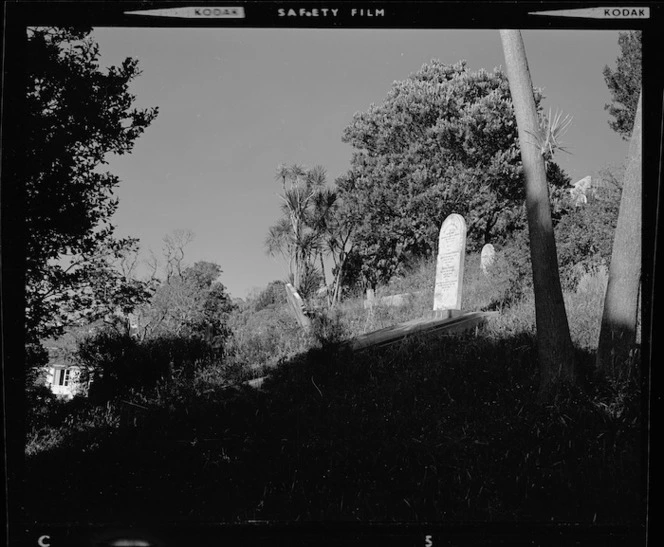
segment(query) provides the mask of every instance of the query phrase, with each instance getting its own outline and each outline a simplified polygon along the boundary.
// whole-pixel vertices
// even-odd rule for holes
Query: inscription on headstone
[[[484,275],[488,276],[491,268],[495,260],[495,247],[491,244],[487,244],[482,248],[481,255],[481,268]]]
[[[441,227],[439,237],[433,308],[434,312],[445,310],[460,310],[461,306],[466,238],[466,224],[464,218],[458,214],[451,214],[446,218]]]
[[[311,324],[310,319],[306,316],[304,303],[301,297],[294,287],[290,283],[286,283],[286,289],[287,299],[290,306],[295,315],[298,322],[303,328],[309,328]]]

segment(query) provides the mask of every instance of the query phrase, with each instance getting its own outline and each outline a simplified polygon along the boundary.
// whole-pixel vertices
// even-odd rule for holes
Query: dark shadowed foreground
[[[352,354],[330,345],[302,354],[277,368],[258,391],[247,386],[176,380],[168,387],[94,407],[90,401],[73,401],[80,409],[66,412],[68,422],[50,443],[44,435],[27,459],[26,505],[28,521],[45,523],[146,522],[162,523],[207,521],[237,523],[252,520],[286,521],[533,522],[567,522],[634,525],[642,520],[640,393],[637,380],[612,388],[593,381],[588,370],[583,385],[566,392],[546,406],[538,405],[534,339],[528,334],[492,339],[475,334],[431,340],[414,339],[389,348]],[[592,356],[577,349],[578,363],[592,363]],[[58,420],[55,406],[48,419]]]

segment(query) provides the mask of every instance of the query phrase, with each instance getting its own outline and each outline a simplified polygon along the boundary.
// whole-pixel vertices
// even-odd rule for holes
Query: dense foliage
[[[192,266],[184,267],[180,275],[174,274],[159,284],[152,299],[139,310],[139,335],[143,338],[167,335],[171,335],[204,339],[218,346],[221,351],[225,340],[229,334],[226,323],[228,315],[233,310],[233,305],[224,285],[218,279],[222,271],[218,264],[199,260]]]
[[[395,82],[384,101],[355,116],[342,138],[355,149],[352,160],[352,176],[339,180],[340,192],[359,221],[355,236],[357,252],[362,258],[363,274],[371,284],[388,279],[411,257],[431,255],[435,250],[442,220],[454,212],[464,215],[468,226],[468,247],[475,250],[487,242],[500,242],[513,232],[523,228],[525,220],[523,208],[524,192],[516,127],[507,78],[500,70],[471,72],[463,61],[451,66],[432,60],[406,80]],[[554,203],[560,192],[556,189],[570,182],[553,162],[549,162],[548,173]],[[536,101],[542,100],[541,92],[534,90]]]
[[[153,280],[154,292],[151,298],[130,313],[118,313],[86,327],[69,328],[66,336],[52,343],[65,346],[68,361],[83,368],[85,384],[91,380],[90,397],[106,399],[120,395],[130,389],[139,390],[153,387],[159,382],[170,382],[174,374],[190,376],[203,366],[222,366],[226,353],[228,338],[232,335],[227,322],[234,307],[224,285],[218,281],[222,269],[217,264],[202,261],[190,266],[180,265],[180,274],[171,273],[169,280]]]
[[[591,198],[587,204],[573,208],[561,219],[556,228],[556,240],[561,277],[564,288],[573,289],[584,274],[595,271],[603,267],[607,269],[611,259],[613,238],[617,221],[619,201],[614,199]]]
[[[204,339],[167,333],[148,339],[141,340],[112,330],[102,330],[82,339],[78,345],[75,359],[78,365],[84,367],[86,380],[91,380],[88,396],[94,401],[104,401],[136,391],[153,388],[161,382],[166,383],[172,381],[173,377],[181,377],[192,378],[196,371],[213,361],[215,357],[214,347]]]
[[[27,137],[23,161],[27,202],[26,324],[29,343],[36,343],[40,338],[61,334],[66,325],[77,319],[91,320],[116,307],[131,308],[148,297],[147,286],[124,277],[113,264],[125,253],[136,248],[136,239],[115,237],[111,218],[119,203],[113,193],[119,182],[117,177],[100,169],[106,162],[107,155],[130,153],[137,139],[156,117],[157,109],[137,109],[132,107],[135,98],[129,91],[129,84],[140,74],[137,61],[128,58],[119,66],[100,71],[98,45],[89,37],[90,29],[56,28],[39,28],[29,30],[27,45],[27,116],[23,128]]]
[[[286,304],[287,303],[285,282],[276,280],[269,283],[257,296],[253,303],[253,309],[257,312],[265,308],[279,306]]]
[[[337,191],[327,186],[325,169],[320,165],[310,169],[296,164],[291,166],[281,165],[277,170],[276,179],[282,183],[281,204],[281,217],[269,230],[265,242],[268,254],[282,257],[288,265],[289,273],[288,281],[295,287],[303,298],[309,298],[322,285],[327,290],[328,302],[336,302],[340,299],[346,262],[353,247],[353,235],[356,223],[355,213],[347,207]],[[333,278],[329,286],[326,278],[324,257],[331,257],[333,263],[332,272]],[[340,177],[335,183],[340,184],[348,177]]]
[[[606,65],[603,71],[604,78],[612,97],[612,103],[604,106],[614,119],[609,122],[610,127],[626,140],[631,136],[639,96],[642,84],[642,32],[634,30],[620,33],[618,42],[622,53],[616,60],[616,67],[614,71]]]

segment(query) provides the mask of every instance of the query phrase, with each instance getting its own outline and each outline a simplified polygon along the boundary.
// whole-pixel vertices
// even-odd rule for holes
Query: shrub
[[[59,423],[63,415],[65,402],[54,394],[48,386],[31,384],[26,392],[26,426],[28,431],[37,429]]]
[[[532,269],[529,241],[529,237],[528,228],[514,233],[514,237],[503,249],[497,250],[499,258],[502,254],[502,258],[505,270],[505,275],[509,281],[509,286],[506,291],[504,305],[508,306],[524,297],[527,297],[531,293],[533,288]]]
[[[269,307],[277,307],[287,303],[285,288],[285,283],[282,281],[272,281],[267,286],[256,298],[253,302],[254,310],[257,312]]]
[[[464,277],[462,309],[470,311],[503,309],[513,297],[515,281],[515,267],[508,260],[503,249],[498,249],[493,263],[486,274],[482,271],[480,254],[476,253],[466,256]]]
[[[68,448],[77,447],[84,452],[94,450],[100,443],[104,441],[113,430],[117,430],[122,424],[121,402],[116,399],[99,404],[86,398],[75,398],[70,401],[58,400],[55,406],[51,406],[48,413],[48,418],[40,423],[32,422],[28,428],[25,451],[26,457],[34,456],[40,453],[52,451],[56,448]]]
[[[168,380],[174,375],[192,378],[198,369],[205,365],[221,359],[215,347],[202,338],[171,335],[164,335],[140,341],[125,334],[109,331],[102,331],[82,339],[78,344],[77,357],[79,361],[92,377],[90,396],[97,400],[107,400],[130,389],[146,389],[154,387],[159,381]]]
[[[563,289],[574,290],[584,274],[596,272],[599,268],[609,266],[611,255],[613,238],[617,221],[619,203],[614,199],[590,199],[588,203],[574,208],[565,215],[557,225],[555,231],[559,265]]]
[[[589,350],[595,350],[598,342],[605,294],[608,281],[608,272],[606,267],[600,265],[595,272],[585,273],[579,277],[575,292],[566,292],[565,297],[565,304],[567,312],[570,330],[573,341],[578,347]]]
[[[92,382],[89,395],[94,398],[108,399],[121,390],[126,389],[132,385],[145,385],[148,381],[144,363],[139,358],[138,341],[127,335],[107,330],[84,337],[79,343],[77,353],[80,364],[87,370]]]
[[[349,337],[350,332],[346,325],[346,322],[342,312],[337,309],[331,310],[320,310],[312,319],[311,333],[317,344],[324,348],[341,342]]]
[[[286,307],[287,306],[270,306],[255,312],[250,305],[230,315],[228,325],[232,334],[228,344],[228,357],[234,364],[247,370],[256,372],[273,367],[281,360],[307,349],[312,341],[311,337],[303,331]]]

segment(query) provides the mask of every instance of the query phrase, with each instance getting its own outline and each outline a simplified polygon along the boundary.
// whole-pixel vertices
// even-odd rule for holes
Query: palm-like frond
[[[550,108],[549,110],[549,114],[546,119],[545,133],[547,137],[547,144],[549,152],[552,155],[554,151],[558,149],[567,152],[562,146],[560,140],[567,131],[572,121],[573,117],[567,115],[562,119],[562,111],[558,111],[552,116]]]
[[[292,164],[289,168],[290,175],[291,179],[296,180],[301,178],[305,176],[307,171],[303,165],[299,164]]]
[[[324,167],[318,165],[309,170],[306,174],[306,180],[307,184],[315,188],[319,188],[325,185],[326,179],[326,171]]]
[[[279,164],[276,171],[275,175],[275,179],[279,181],[283,181],[284,180],[289,176],[290,170],[285,164]]]
[[[315,193],[312,197],[312,206],[308,212],[306,220],[307,224],[317,231],[326,232],[330,221],[331,213],[337,202],[338,196],[335,190],[328,188],[322,188]]]
[[[319,234],[311,230],[307,230],[299,235],[297,242],[297,246],[303,259],[306,261],[314,254],[321,250],[323,245],[323,241]]]
[[[279,195],[279,197],[282,201],[282,211],[287,215],[300,217],[304,216],[308,203],[312,199],[313,195],[312,191],[303,186],[293,186],[284,190],[283,195]]]
[[[563,118],[563,112],[557,110],[554,115],[549,108],[549,114],[541,117],[538,135],[528,131],[529,134],[535,138],[535,143],[540,149],[540,153],[546,158],[551,158],[558,149],[569,154],[567,148],[563,147],[561,141],[562,137],[567,131],[573,119],[571,115],[567,115]]]
[[[284,218],[280,218],[275,225],[270,227],[264,243],[267,251],[269,255],[273,256],[277,254],[287,255],[292,247],[295,243],[290,223]]]

